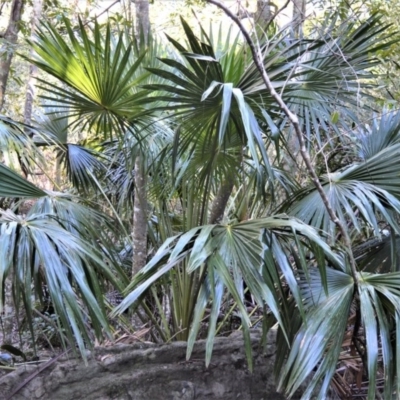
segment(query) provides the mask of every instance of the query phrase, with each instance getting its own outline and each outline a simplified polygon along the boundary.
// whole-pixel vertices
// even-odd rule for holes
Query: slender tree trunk
[[[11,8],[11,12],[8,26],[4,34],[5,44],[3,48],[4,53],[0,60],[0,112],[4,105],[6,87],[8,79],[11,63],[13,57],[15,44],[17,43],[18,33],[20,29],[20,25],[24,4],[24,0],[13,0]]]
[[[286,136],[287,144],[287,148],[288,152],[283,154],[283,169],[288,173],[295,169],[296,163],[299,158],[300,152],[299,144],[295,133],[289,130]],[[291,0],[293,4],[293,9],[291,25],[293,30],[293,34],[295,38],[301,38],[303,35],[303,27],[305,19],[306,0]]]
[[[8,26],[3,36],[5,43],[2,47],[2,54],[0,57],[0,112],[4,106],[6,88],[12,60],[15,46],[17,42],[20,25],[24,4],[24,0],[13,0],[11,7],[11,11]],[[14,271],[10,270],[5,282],[5,296],[4,309],[0,311],[4,317],[2,321],[3,323],[3,343],[11,344],[13,340],[13,331],[15,319],[15,310],[12,292],[14,277]]]
[[[265,26],[270,21],[272,16],[271,9],[271,4],[270,0],[257,0],[257,10],[255,16],[255,22],[261,26]]]
[[[132,275],[134,275],[146,265],[147,257],[147,202],[146,179],[146,172],[143,160],[143,155],[137,155],[135,162],[135,192],[133,218],[133,230],[132,234],[133,248],[133,256]],[[148,0],[135,0],[136,22],[136,34],[139,41],[141,37],[141,32],[144,32],[144,40],[147,40],[147,34],[150,28],[149,11],[149,4]]]
[[[142,30],[145,35],[145,39],[150,29],[149,8],[149,1],[147,0],[135,0],[136,22],[136,30],[138,34]]]
[[[133,224],[132,240],[133,244],[133,254],[132,277],[142,268],[146,265],[147,253],[147,203],[146,180],[146,175],[145,168],[143,164],[141,156],[137,156],[135,162],[135,196],[134,201]]]
[[[306,4],[306,0],[292,0],[293,4],[293,9],[292,24],[294,33],[296,38],[301,38],[303,35],[303,27],[305,18]]]
[[[30,64],[29,75],[27,83],[24,114],[24,124],[31,125],[32,113],[33,102],[35,95],[35,79],[37,72],[37,66]],[[36,28],[42,13],[42,0],[33,0],[33,12],[31,20],[31,38],[33,38],[35,34]],[[33,50],[29,51],[32,58],[34,52]]]
[[[5,281],[5,297],[4,306],[3,310],[0,310],[0,313],[2,320],[3,339],[1,344],[13,344],[13,331],[15,319],[15,310],[13,298],[12,291],[14,276],[14,271],[10,270],[8,275]]]

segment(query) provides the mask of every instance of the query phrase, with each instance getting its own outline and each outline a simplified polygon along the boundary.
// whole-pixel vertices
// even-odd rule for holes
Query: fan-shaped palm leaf
[[[142,126],[138,124],[128,129],[121,141],[116,140],[107,142],[103,145],[107,168],[107,173],[106,177],[109,183],[105,189],[105,193],[117,202],[117,210],[122,213],[132,211],[133,201],[135,194],[135,174],[134,170],[136,158],[141,155],[148,175],[147,178],[148,200],[156,203],[161,199],[170,195],[172,186],[171,177],[171,167],[169,161],[173,139],[173,131],[169,126],[161,121],[154,121],[150,125]]]
[[[358,231],[360,227],[360,216],[379,234],[378,213],[386,219],[395,230],[399,231],[397,223],[390,212],[390,209],[400,212],[400,181],[399,176],[400,146],[398,142],[399,134],[399,117],[392,115],[384,116],[380,125],[376,120],[374,123],[375,129],[359,136],[360,152],[364,157],[363,162],[351,166],[342,171],[328,174],[323,183],[324,189],[337,215],[343,219],[348,218]],[[308,187],[296,193],[290,201],[292,205],[290,213],[296,216],[305,222],[331,233],[333,238],[334,227],[318,194],[314,188]]]
[[[359,151],[358,156],[364,160],[368,160],[383,150],[394,145],[399,143],[400,139],[400,112],[390,112],[384,108],[380,117],[381,118],[374,117],[371,122],[372,127],[366,126],[359,126],[356,136],[357,139],[355,144],[358,145]]]
[[[58,112],[53,109],[48,109],[48,114],[40,119],[36,127],[36,134],[33,140],[37,146],[56,146],[57,158],[58,165],[64,165],[68,177],[73,186],[79,190],[86,192],[90,189],[98,190],[98,179],[105,175],[105,166],[101,160],[105,158],[101,154],[94,150],[77,144],[68,143],[68,137],[71,136],[68,120],[68,114]]]
[[[335,264],[340,262],[313,229],[296,220],[279,216],[229,225],[209,225],[195,228],[183,234],[167,239],[146,267],[138,273],[127,289],[127,296],[114,312],[121,312],[133,304],[159,279],[174,268],[185,268],[188,274],[200,273],[200,280],[196,289],[198,293],[185,321],[178,321],[180,328],[191,329],[189,339],[188,355],[190,353],[198,332],[201,319],[208,301],[215,301],[210,318],[212,322],[210,326],[207,348],[207,361],[209,363],[216,326],[216,320],[221,302],[221,294],[225,288],[236,303],[242,318],[248,358],[251,359],[249,336],[249,327],[251,323],[244,304],[244,282],[261,307],[267,305],[284,330],[289,321],[279,303],[286,300],[277,292],[276,287],[281,287],[279,274],[284,275],[301,311],[302,301],[295,277],[289,259],[291,239],[295,241],[299,247],[310,246],[316,256],[325,277],[324,255],[330,258]],[[299,259],[302,269],[307,270],[305,259]],[[174,279],[173,272],[170,279]]]
[[[311,380],[301,399],[310,398],[314,390],[319,390],[319,398],[326,398],[330,381],[336,369],[339,355],[342,349],[342,341],[347,328],[352,331],[352,341],[357,340],[359,335],[363,335],[363,348],[357,347],[361,361],[365,359],[365,374],[369,380],[368,399],[375,399],[376,391],[376,378],[378,365],[383,369],[385,385],[383,394],[385,399],[392,399],[393,391],[400,389],[394,383],[398,370],[393,364],[393,356],[398,357],[398,350],[392,338],[393,334],[398,335],[398,312],[400,304],[400,273],[378,274],[360,273],[360,285],[356,291],[351,276],[343,272],[327,269],[328,296],[324,290],[319,272],[315,270],[311,271],[307,278],[305,274],[300,274],[300,288],[305,300],[304,304],[308,311],[306,320],[298,331],[283,369],[279,371],[281,388],[286,387],[287,394],[291,396],[307,377],[312,375]],[[349,312],[352,304],[357,308],[356,313],[359,313],[361,326],[356,330],[355,326],[348,327]],[[354,303],[356,294],[360,301]]]
[[[330,136],[331,129],[340,136],[342,132],[339,127],[348,131],[348,122],[358,120],[349,104],[359,107],[362,95],[366,100],[370,96],[367,91],[373,84],[373,67],[380,63],[379,59],[375,56],[376,52],[391,45],[394,39],[387,34],[387,26],[383,25],[381,15],[375,14],[362,23],[346,21],[338,27],[332,22],[324,29],[319,29],[315,42],[310,41],[306,46],[307,50],[298,55],[298,64],[288,77],[287,86],[289,90],[285,89],[284,98],[290,106],[292,111],[298,115],[304,132],[309,140],[315,135],[319,144],[323,142],[321,134]]]
[[[99,160],[104,159],[97,151],[81,146],[73,144],[67,144],[57,152],[61,163],[65,165],[67,175],[74,187],[85,192],[91,189],[98,190],[98,178],[103,177],[106,171],[105,165]]]
[[[43,157],[38,151],[30,137],[25,131],[26,126],[2,115],[0,115],[0,146],[4,162],[9,166],[14,167],[17,165],[22,168],[26,175],[36,163],[43,161]]]
[[[19,198],[21,197],[36,198],[46,196],[46,192],[38,188],[34,185],[4,165],[0,163],[0,196],[5,197],[15,197]]]
[[[110,135],[124,132],[124,126],[129,120],[142,118],[146,112],[140,105],[140,100],[147,94],[134,88],[145,78],[144,74],[137,76],[136,73],[144,55],[135,56],[132,44],[123,32],[117,36],[113,35],[110,23],[106,27],[106,32],[104,36],[99,25],[96,21],[90,38],[84,26],[80,21],[78,35],[72,29],[66,18],[64,22],[68,34],[69,44],[51,24],[44,24],[38,33],[36,40],[30,44],[36,52],[35,58],[30,61],[46,72],[52,75],[66,84],[67,88],[61,88],[55,84],[47,83],[46,89],[49,95],[42,96],[55,105],[59,109],[64,108],[69,110],[70,116],[74,117],[74,124],[83,123],[80,128],[93,127],[104,135]],[[131,58],[135,58],[135,62],[131,64]]]
[[[91,242],[92,244],[101,243],[107,249],[111,247],[111,239],[108,235],[110,232],[117,236],[117,229],[112,219],[108,216],[96,210],[95,204],[81,204],[82,199],[66,194],[58,192],[49,192],[48,195],[37,200],[30,209],[28,216],[41,215],[46,215],[56,219],[58,223],[74,235],[82,238],[83,240]]]
[[[35,135],[33,137],[36,146],[47,146],[65,144],[68,142],[68,132],[69,130],[68,113],[59,112],[57,109],[51,108],[46,108],[46,114],[38,116],[37,119]]]
[[[0,271],[0,285],[4,293],[4,281],[10,271],[14,269],[14,291],[18,301],[23,300],[27,313],[29,323],[32,324],[32,294],[42,300],[42,282],[46,283],[57,316],[71,343],[76,341],[82,354],[86,344],[91,343],[90,335],[85,322],[85,313],[89,313],[93,327],[98,338],[102,337],[104,333],[111,335],[103,304],[97,300],[103,298],[99,276],[106,274],[108,279],[118,286],[118,282],[103,260],[103,256],[94,245],[67,230],[54,219],[50,218],[45,214],[32,214],[24,219],[14,214],[10,210],[2,213],[0,220],[0,228],[1,232],[0,251],[1,264]],[[32,281],[35,285],[32,293]],[[2,309],[2,299],[0,303]]]
[[[185,155],[192,163],[191,156],[194,152],[208,155],[208,160],[204,169],[209,173],[215,168],[217,155],[235,144],[236,148],[247,145],[254,161],[260,166],[260,153],[262,162],[272,175],[263,139],[263,135],[258,122],[240,87],[235,87],[236,83],[240,78],[240,73],[243,68],[235,69],[236,64],[232,60],[236,57],[240,59],[243,43],[236,38],[232,43],[233,49],[218,60],[212,43],[204,32],[204,43],[197,38],[187,23],[182,18],[182,23],[189,45],[187,49],[171,38],[168,39],[182,55],[182,60],[166,58],[160,60],[168,66],[172,68],[171,72],[160,68],[148,68],[150,72],[165,79],[166,84],[144,85],[148,90],[156,90],[162,93],[157,99],[170,103],[160,109],[174,109],[176,115],[181,117],[176,137],[176,157]]]
[[[307,309],[306,318],[292,343],[289,355],[284,368],[280,375],[280,387],[285,387],[288,395],[292,396],[299,386],[316,368],[316,372],[303,395],[303,399],[310,398],[318,383],[322,380],[319,398],[326,398],[327,391],[332,377],[336,369],[337,362],[341,348],[351,304],[353,299],[354,285],[352,278],[343,272],[327,269],[328,297],[324,290],[319,273],[312,273],[309,279],[305,279],[300,286],[305,297],[304,305]]]

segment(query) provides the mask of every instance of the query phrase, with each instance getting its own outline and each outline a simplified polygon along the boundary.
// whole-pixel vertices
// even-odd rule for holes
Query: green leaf
[[[45,192],[23,178],[15,172],[10,169],[3,164],[0,164],[0,196],[5,197],[13,197],[36,198],[46,196]]]
[[[33,303],[31,287],[34,283],[34,291],[42,302],[43,290],[42,285],[46,284],[59,323],[71,343],[77,343],[83,357],[85,357],[84,347],[91,343],[86,318],[88,312],[90,316],[92,328],[99,339],[106,335],[112,337],[104,306],[101,300],[103,295],[100,282],[104,277],[117,287],[121,287],[115,274],[105,262],[105,256],[93,243],[93,236],[88,239],[89,233],[88,229],[79,233],[79,225],[75,226],[70,230],[62,225],[54,214],[29,214],[25,219],[9,211],[2,213],[0,220],[0,233],[3,239],[0,243],[0,284],[2,288],[4,280],[13,269],[14,273],[13,287],[15,291],[17,306],[22,300],[27,310],[28,325],[32,325],[32,315]],[[87,217],[93,226],[97,222],[89,216],[90,212],[86,211]],[[69,212],[75,206],[71,201]],[[0,300],[0,310],[2,305]]]
[[[279,388],[286,387],[286,393],[291,397],[316,367],[316,371],[302,396],[302,400],[309,398],[320,380],[324,378],[324,383],[321,388],[319,398],[325,398],[329,387],[326,383],[330,381],[336,369],[337,360],[340,352],[353,297],[354,286],[350,280],[346,280],[334,291],[330,292],[328,287],[329,296],[311,308],[307,313],[307,320],[303,323],[292,344],[289,356],[279,381]],[[322,287],[319,283],[321,295],[323,292]],[[318,280],[314,282],[318,284]]]
[[[336,109],[331,115],[331,121],[333,124],[337,124],[339,122],[340,114]]]
[[[376,383],[376,377],[378,358],[379,347],[378,344],[378,326],[375,313],[374,304],[368,286],[361,284],[359,288],[359,292],[361,309],[361,314],[365,333],[367,349],[367,364],[369,380],[368,397],[369,400],[375,399]]]

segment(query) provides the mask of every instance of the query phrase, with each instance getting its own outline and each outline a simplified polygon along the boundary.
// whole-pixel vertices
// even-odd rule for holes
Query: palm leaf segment
[[[65,167],[68,178],[74,187],[85,192],[90,188],[98,189],[98,179],[105,174],[105,167],[102,161],[104,157],[98,152],[90,148],[77,144],[68,143],[68,137],[71,136],[70,130],[68,114],[59,112],[53,109],[48,109],[48,114],[40,119],[36,127],[38,134],[34,137],[34,141],[37,146],[56,146],[58,162]]]
[[[359,150],[358,156],[363,160],[341,171],[329,174],[325,177],[323,185],[332,206],[339,217],[344,219],[348,218],[357,230],[361,229],[360,218],[367,222],[379,236],[379,215],[384,217],[396,231],[400,232],[398,225],[390,210],[400,211],[400,173],[399,169],[400,157],[400,115],[393,113],[388,113],[379,120],[374,119],[372,129],[359,130],[354,136],[354,141]],[[307,223],[331,233],[331,237],[334,237],[334,226],[331,222],[316,190],[312,187],[308,187],[295,194],[291,200],[292,204],[290,214]]]
[[[49,24],[43,24],[39,30],[35,41],[31,44],[36,53],[35,57],[30,61],[46,72],[63,82],[68,88],[62,88],[58,85],[40,80],[49,94],[41,96],[59,109],[67,109],[75,124],[81,124],[79,129],[93,128],[105,135],[124,132],[126,124],[136,118],[141,119],[145,113],[145,109],[140,105],[140,101],[147,93],[135,89],[141,81],[145,75],[136,73],[145,53],[136,57],[136,61],[132,63],[132,57],[135,57],[133,44],[128,40],[124,32],[115,37],[111,32],[110,23],[106,27],[105,36],[96,21],[90,38],[81,21],[79,22],[78,37],[72,29],[68,20],[64,19],[69,41],[69,44],[54,27]]]
[[[320,29],[315,40],[305,41],[300,46],[304,48],[299,51],[295,46],[292,51],[298,59],[292,61],[292,69],[288,75],[285,83],[283,96],[292,111],[298,115],[303,130],[310,144],[314,137],[321,146],[325,137],[330,138],[332,130],[337,135],[342,136],[343,129],[349,131],[349,122],[358,120],[353,111],[354,107],[359,108],[370,96],[368,89],[372,87],[374,78],[373,67],[380,63],[375,54],[393,43],[395,39],[387,34],[389,28],[381,23],[382,15],[375,14],[358,26],[347,21],[338,27],[335,27],[335,18],[325,29]],[[284,119],[283,124],[288,121]]]
[[[0,164],[0,196],[4,197],[29,198],[36,198],[46,196],[46,192],[45,192],[23,178],[18,174],[2,164]]]

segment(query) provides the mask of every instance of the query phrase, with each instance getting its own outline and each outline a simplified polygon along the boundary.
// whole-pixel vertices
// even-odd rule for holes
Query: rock
[[[76,400],[80,399],[91,400],[216,400],[258,400],[265,399],[284,400],[285,396],[276,392],[273,375],[274,359],[274,331],[269,334],[267,349],[263,351],[259,348],[260,332],[252,335],[254,362],[254,373],[248,370],[242,337],[237,335],[227,338],[219,338],[215,341],[212,360],[207,369],[205,365],[205,341],[196,342],[190,361],[186,361],[186,343],[180,342],[159,346],[153,344],[143,345],[122,345],[95,349],[87,365],[76,359],[61,359],[49,366],[12,396],[12,400]],[[40,367],[24,366],[0,379],[0,399],[5,399],[27,378]]]

